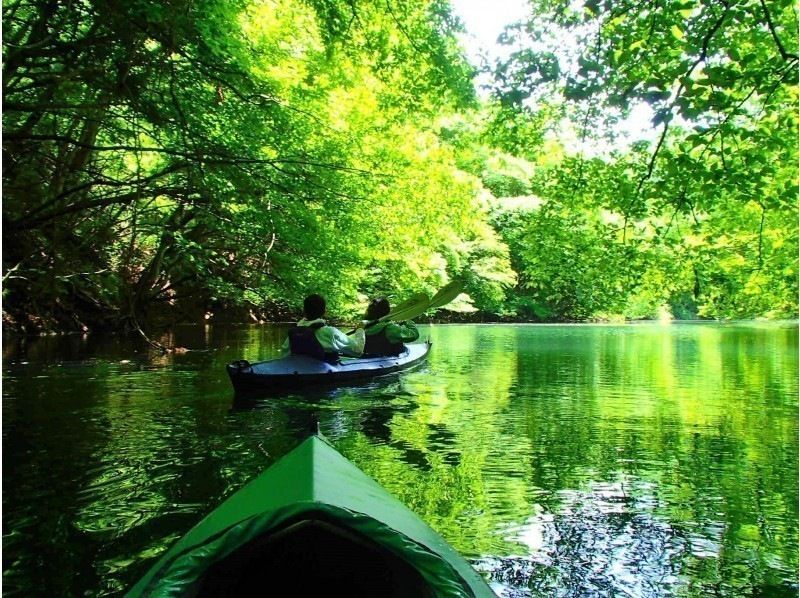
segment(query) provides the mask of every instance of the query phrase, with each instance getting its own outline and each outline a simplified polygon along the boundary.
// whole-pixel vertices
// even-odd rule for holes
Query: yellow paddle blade
[[[379,319],[382,321],[389,320],[393,321],[410,319],[424,312],[430,303],[430,297],[424,293],[417,293],[407,300],[399,304],[395,307],[385,316]]]
[[[440,290],[430,301],[429,308],[436,308],[444,306],[454,300],[457,296],[463,292],[464,284],[460,281],[454,280]]]
[[[415,318],[423,314],[430,309],[435,309],[443,306],[455,299],[463,290],[463,284],[459,281],[453,281],[444,287],[430,299],[423,293],[416,294],[409,300],[400,304],[396,307],[386,316],[381,320],[389,320],[393,321],[408,320]]]

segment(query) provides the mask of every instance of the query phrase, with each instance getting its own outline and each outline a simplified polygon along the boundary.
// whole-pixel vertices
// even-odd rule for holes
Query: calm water
[[[276,357],[286,329],[279,327],[185,327],[174,332],[175,343],[202,351],[164,357],[154,355],[134,341],[117,338],[55,338],[5,342],[3,369],[3,594],[105,595],[123,592],[172,543],[218,503],[299,443],[313,417],[340,451],[420,515],[476,566],[500,596],[741,596],[798,595],[798,324],[752,324],[599,326],[474,325],[421,327],[434,343],[427,365],[365,386],[243,401],[235,400],[223,364],[244,357],[253,360]]]

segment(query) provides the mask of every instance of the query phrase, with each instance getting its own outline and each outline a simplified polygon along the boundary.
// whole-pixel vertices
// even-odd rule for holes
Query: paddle
[[[441,307],[449,303],[462,293],[464,286],[462,282],[456,280],[451,282],[434,295],[429,304],[429,309]]]
[[[438,292],[430,299],[423,293],[418,294],[411,298],[415,301],[409,300],[400,304],[388,314],[381,319],[381,321],[386,320],[396,321],[401,320],[409,320],[421,315],[430,309],[435,309],[443,306],[455,299],[463,291],[463,284],[459,281],[452,281]]]
[[[408,313],[418,313],[421,308],[424,313],[430,303],[431,299],[426,293],[418,293],[413,295],[408,299],[400,303],[390,310],[389,314],[378,319],[377,321],[387,321],[409,319],[402,315]],[[354,328],[346,333],[348,336],[354,334],[358,328]],[[394,314],[399,314],[400,317],[395,318]]]
[[[431,299],[427,294],[421,292],[413,295],[408,299],[394,306],[390,311],[391,313],[429,303]]]

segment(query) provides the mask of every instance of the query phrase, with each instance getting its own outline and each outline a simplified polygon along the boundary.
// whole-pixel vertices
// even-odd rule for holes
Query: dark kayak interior
[[[210,567],[201,580],[196,596],[249,596],[253,595],[296,596],[353,596],[424,597],[433,595],[420,573],[405,561],[367,537],[343,527],[321,513],[310,516],[307,512],[302,518],[291,521],[265,535],[252,540]]]

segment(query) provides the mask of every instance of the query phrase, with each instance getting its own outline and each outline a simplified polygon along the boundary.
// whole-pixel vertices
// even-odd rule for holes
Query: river
[[[3,595],[112,595],[122,593],[155,562],[159,554],[225,498],[299,443],[314,419],[337,449],[435,528],[482,573],[499,596],[569,596],[798,595],[798,324],[745,322],[606,325],[425,325],[420,330],[434,342],[427,362],[417,369],[358,386],[237,400],[223,367],[228,361],[277,357],[286,326],[189,326],[177,328],[166,341],[194,350],[162,356],[135,339],[98,335],[5,340],[3,350]]]

